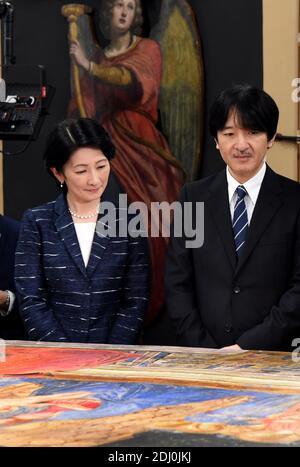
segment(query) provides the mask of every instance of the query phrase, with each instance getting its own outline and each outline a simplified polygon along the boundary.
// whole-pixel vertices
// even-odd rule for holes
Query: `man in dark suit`
[[[16,221],[5,216],[0,215],[0,292],[0,338],[13,340],[14,339],[24,339],[24,330],[22,322],[18,312],[17,302],[15,296],[14,273],[15,252],[19,231],[19,222]]]
[[[204,241],[201,247],[187,249],[186,238],[173,235],[171,239],[166,268],[166,288],[168,312],[176,328],[176,341],[178,345],[217,348],[276,350],[291,350],[293,338],[300,336],[300,184],[275,173],[265,164],[266,153],[273,144],[276,133],[279,111],[273,99],[263,91],[248,85],[238,85],[222,92],[213,105],[210,117],[210,130],[227,168],[215,175],[186,185],[182,190],[181,203],[191,202],[194,210],[197,202],[204,202]]]

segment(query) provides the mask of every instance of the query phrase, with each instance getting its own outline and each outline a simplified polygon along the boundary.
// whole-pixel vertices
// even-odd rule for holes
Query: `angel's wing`
[[[181,163],[185,170],[189,181],[198,177],[202,139],[204,84],[204,74],[199,34],[197,28],[195,18],[190,6],[185,0],[162,0],[160,19],[151,32],[151,37],[160,43],[163,61],[163,72],[160,95],[160,112],[163,131],[168,140],[171,150]]]

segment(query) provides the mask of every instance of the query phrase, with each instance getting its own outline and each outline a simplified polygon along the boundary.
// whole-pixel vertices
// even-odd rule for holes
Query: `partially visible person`
[[[18,311],[18,306],[15,294],[14,273],[15,250],[16,248],[19,232],[20,225],[17,221],[6,216],[0,215],[0,293],[0,338],[8,340],[17,340],[25,338],[25,332],[21,318]]]
[[[116,235],[106,235],[103,229],[104,217],[100,213],[102,201],[110,201],[105,195],[110,169],[110,161],[114,155],[115,149],[107,132],[94,120],[82,118],[66,120],[58,124],[49,136],[44,157],[47,170],[58,182],[62,192],[56,200],[28,211],[24,214],[17,250],[15,276],[22,317],[30,340],[124,344],[133,344],[137,341],[147,307],[149,288],[149,270],[147,238],[118,235],[118,228],[125,214],[115,205],[115,225],[107,225],[113,230],[116,226]]]
[[[194,210],[197,202],[204,202],[204,245],[198,248],[188,248],[184,237],[173,237],[168,254],[166,274],[166,291],[169,314],[175,326],[177,344],[186,346],[254,350],[292,350],[293,339],[300,336],[300,184],[275,173],[266,163],[266,156],[275,139],[279,114],[278,107],[272,98],[262,90],[248,85],[237,85],[223,91],[217,98],[211,110],[210,119],[210,130],[227,168],[214,175],[186,185],[182,191],[181,200],[184,209],[192,204]]]

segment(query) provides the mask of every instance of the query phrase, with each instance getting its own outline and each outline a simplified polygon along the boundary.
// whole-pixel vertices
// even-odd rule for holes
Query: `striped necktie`
[[[243,248],[245,242],[248,229],[248,222],[247,211],[244,198],[247,194],[247,192],[244,186],[238,186],[236,190],[237,196],[237,200],[234,208],[233,221],[233,227],[234,239],[237,256],[239,257]]]

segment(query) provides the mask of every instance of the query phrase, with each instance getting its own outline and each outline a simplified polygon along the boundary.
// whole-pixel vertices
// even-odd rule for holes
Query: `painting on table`
[[[150,349],[145,347],[68,344],[23,343],[7,343],[6,361],[0,363],[0,446],[191,446],[300,445],[300,409],[299,370],[296,362],[292,361],[290,354],[266,352],[245,352],[233,354],[197,349],[157,348]],[[173,375],[178,371],[177,382]]]

